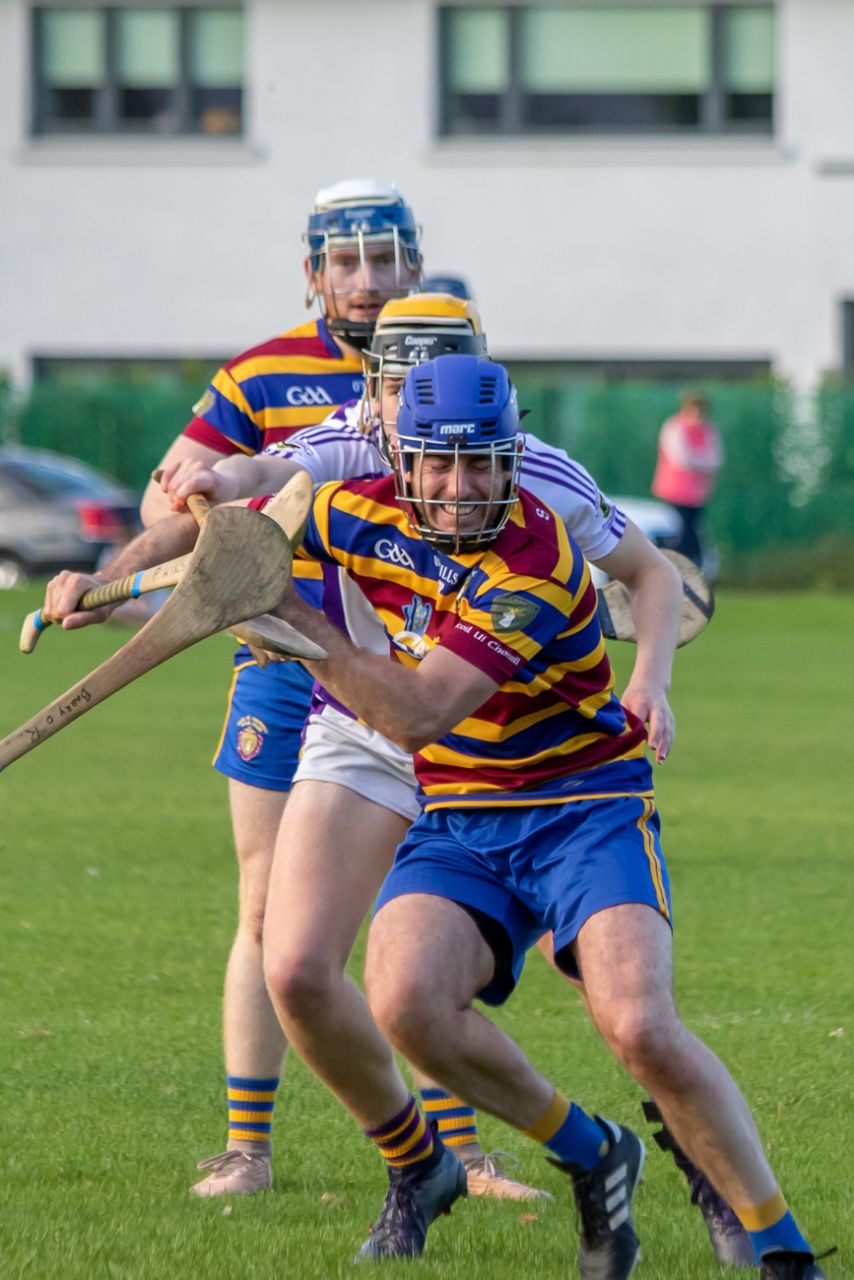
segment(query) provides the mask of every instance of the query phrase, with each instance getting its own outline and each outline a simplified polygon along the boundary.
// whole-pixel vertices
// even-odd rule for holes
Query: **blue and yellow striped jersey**
[[[342,354],[321,318],[297,327],[247,351],[222,366],[193,410],[194,416],[183,434],[224,454],[242,452],[254,454],[302,429],[322,422],[336,407],[361,395],[363,383],[361,358]]]
[[[443,645],[495,680],[501,686],[481,708],[438,742],[415,755],[415,768],[425,807],[559,803],[591,793],[648,789],[644,725],[615,698],[613,676],[598,622],[596,595],[586,562],[556,513],[523,490],[506,527],[487,551],[451,556],[432,548],[412,528],[395,498],[393,478],[326,484],[318,490],[304,541],[304,552],[315,560],[344,567],[381,618],[394,659],[413,667],[436,645]]]

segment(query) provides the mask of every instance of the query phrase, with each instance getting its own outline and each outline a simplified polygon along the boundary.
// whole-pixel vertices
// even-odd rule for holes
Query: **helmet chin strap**
[[[346,343],[361,352],[366,352],[372,341],[374,334],[375,324],[367,322],[354,322],[350,323],[338,317],[332,318],[327,312],[326,319],[326,324],[329,331],[332,335],[341,339]]]

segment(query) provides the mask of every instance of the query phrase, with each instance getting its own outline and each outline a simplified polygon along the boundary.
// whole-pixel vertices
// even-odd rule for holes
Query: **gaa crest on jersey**
[[[509,632],[523,629],[536,617],[540,610],[540,606],[535,602],[523,596],[515,594],[505,594],[493,600],[490,609],[494,627],[497,632]]]
[[[252,761],[261,752],[268,729],[267,725],[257,717],[247,715],[240,718],[237,722],[237,753],[244,762]]]
[[[209,387],[192,408],[193,415],[197,417],[202,417],[214,407],[216,400],[213,392]]]
[[[599,497],[599,506],[600,512],[603,518],[606,519],[611,515],[612,507],[605,497],[600,492]]]

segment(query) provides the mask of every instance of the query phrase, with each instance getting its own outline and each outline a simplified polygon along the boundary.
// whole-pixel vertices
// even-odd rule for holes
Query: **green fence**
[[[709,522],[721,555],[723,579],[734,583],[854,585],[854,387],[828,386],[812,397],[799,397],[783,384],[725,384],[704,386],[723,437],[727,460],[709,510]],[[35,386],[26,396],[16,396],[0,381],[0,432],[3,438],[70,453],[116,476],[132,489],[142,490],[152,468],[188,419],[201,387],[109,383],[64,387],[49,383]],[[588,468],[608,494],[647,497],[654,468],[658,427],[677,405],[677,389],[668,384],[534,379],[519,372],[519,403],[532,411],[525,425],[548,441],[561,445]]]
[[[70,454],[114,476],[131,489],[141,491],[145,486],[151,471],[172,441],[192,417],[192,405],[200,393],[198,389],[169,386],[138,386],[106,382],[100,385],[64,387],[51,382],[35,385],[28,395],[7,406],[5,439],[17,439],[23,444]]]
[[[708,512],[708,522],[721,554],[722,576],[727,581],[774,585],[854,585],[854,387],[827,387],[815,396],[798,396],[783,384],[724,384],[703,386],[722,436],[727,458]],[[676,407],[679,392],[673,386],[647,383],[565,382],[552,385],[517,378],[520,404],[532,410],[525,426],[581,460],[608,494],[649,498],[660,424]]]

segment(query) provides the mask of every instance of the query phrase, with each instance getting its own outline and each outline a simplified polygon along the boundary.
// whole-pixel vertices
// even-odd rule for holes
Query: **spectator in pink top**
[[[707,417],[708,405],[704,397],[694,392],[683,394],[679,411],[664,422],[659,435],[657,464],[652,483],[652,494],[675,507],[682,519],[684,528],[682,540],[678,549],[698,564],[702,561],[698,527],[705,506],[713,490],[716,474],[723,462],[723,451],[718,430]]]

